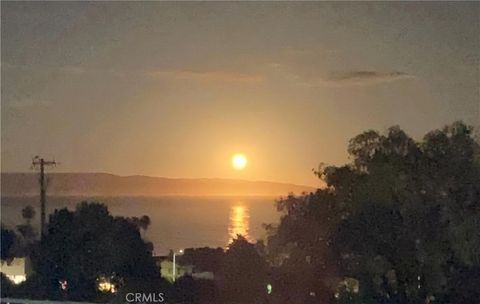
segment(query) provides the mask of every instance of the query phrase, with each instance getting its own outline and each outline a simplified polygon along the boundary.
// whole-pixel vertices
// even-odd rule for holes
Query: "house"
[[[214,277],[213,273],[211,272],[198,271],[194,265],[184,265],[181,260],[177,260],[175,267],[175,279],[185,276],[190,276],[195,279],[205,279],[212,280]],[[156,265],[160,268],[161,276],[168,281],[173,282],[173,263],[170,257],[166,256],[155,256]]]
[[[27,280],[27,276],[31,274],[31,269],[30,260],[25,257],[17,257],[10,260],[0,260],[0,272],[4,274],[11,281],[15,284],[19,284]]]

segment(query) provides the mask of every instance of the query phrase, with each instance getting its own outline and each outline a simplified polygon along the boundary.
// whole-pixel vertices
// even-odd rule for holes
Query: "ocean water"
[[[252,241],[265,238],[265,231],[262,224],[278,222],[280,216],[275,207],[275,197],[187,197],[174,196],[170,197],[48,197],[47,212],[66,207],[72,209],[81,201],[95,201],[105,203],[113,215],[128,216],[137,216],[148,215],[151,220],[150,226],[143,234],[145,239],[154,243],[155,254],[166,254],[170,249],[175,250],[194,247],[226,247],[233,237],[240,233],[245,236]],[[3,225],[12,226],[22,223],[21,210],[29,204],[37,210],[34,224],[38,227],[40,211],[38,197],[2,197],[1,204],[1,220]]]

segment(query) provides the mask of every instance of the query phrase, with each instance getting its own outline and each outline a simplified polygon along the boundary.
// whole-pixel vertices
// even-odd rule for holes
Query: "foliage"
[[[150,225],[151,221],[149,217],[147,215],[143,215],[143,216],[139,218],[137,217],[133,217],[129,218],[130,221],[138,227],[138,228],[143,230],[146,231]]]
[[[254,244],[248,242],[245,237],[238,235],[228,247],[223,260],[222,269],[220,275],[220,290],[222,303],[256,303],[262,300],[266,295],[267,273],[267,265],[263,257],[257,251]]]
[[[183,254],[177,258],[180,264],[189,265],[194,265],[197,271],[203,271],[215,273],[219,272],[221,267],[224,254],[224,250],[221,248],[214,248],[204,247],[202,248],[189,248],[185,249]]]
[[[10,259],[14,257],[13,251],[14,247],[18,240],[18,237],[14,231],[6,228],[2,225],[1,228],[0,239],[1,237],[1,245],[0,250],[1,260],[5,260]]]
[[[0,273],[0,295],[3,299],[3,297],[7,297],[12,295],[14,291],[14,286],[12,282],[8,279],[4,273]]]
[[[31,206],[29,205],[22,209],[22,216],[27,222],[27,224],[30,224],[31,220],[35,217],[35,209]]]
[[[278,202],[279,210],[283,212],[280,224],[268,238],[268,254],[271,260],[280,268],[295,264],[291,269],[314,274],[309,282],[301,285],[326,286],[345,303],[345,299],[351,298],[350,304],[356,301],[379,303],[424,303],[433,299],[437,303],[469,303],[476,302],[480,294],[477,290],[480,278],[480,236],[478,229],[480,222],[480,145],[474,139],[472,129],[461,122],[457,122],[442,129],[430,132],[418,143],[397,127],[391,127],[384,136],[375,131],[364,132],[351,140],[348,149],[352,162],[344,166],[323,166],[315,173],[326,182],[326,187],[313,193],[298,197],[290,196]],[[358,279],[360,287],[357,295],[346,296],[345,291],[339,292],[339,284],[347,277]],[[331,297],[324,297],[323,301],[333,301]],[[304,295],[309,291],[299,289]]]
[[[122,217],[114,217],[110,214],[106,206],[98,203],[91,203],[83,202],[77,206],[75,212],[64,209],[57,210],[50,216],[45,239],[32,251],[32,261],[34,269],[40,277],[37,281],[44,282],[43,291],[50,299],[94,300],[100,296],[97,290],[96,281],[100,276],[116,277],[117,281],[140,280],[152,280],[159,279],[159,272],[151,255],[151,246],[141,239],[138,227],[129,220]]]
[[[17,229],[20,234],[22,235],[23,241],[23,246],[25,250],[25,253],[28,254],[30,245],[35,242],[36,237],[37,235],[32,225],[32,220],[35,216],[35,209],[31,206],[29,205],[22,209],[22,216],[25,220],[24,224],[17,225]]]

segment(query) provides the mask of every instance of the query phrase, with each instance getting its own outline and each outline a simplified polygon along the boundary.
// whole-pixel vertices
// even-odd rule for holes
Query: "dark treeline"
[[[278,202],[278,208],[284,214],[278,227],[270,227],[271,235],[268,240],[268,259],[274,265],[278,265],[278,303],[285,303],[288,298],[297,303],[309,303],[308,297],[322,297],[322,303],[478,303],[480,294],[480,149],[471,129],[459,121],[440,130],[431,131],[418,143],[397,127],[391,127],[385,135],[372,131],[364,132],[351,140],[348,149],[352,163],[343,166],[322,166],[316,173],[328,186],[303,197],[288,197]]]
[[[279,199],[277,206],[282,215],[279,225],[266,225],[267,238],[253,245],[240,235],[226,250],[205,248],[185,250],[184,262],[213,272],[215,279],[211,281],[184,277],[171,284],[162,279],[152,256],[152,246],[141,238],[141,231],[148,228],[149,218],[112,217],[104,205],[95,203],[81,203],[75,211],[58,210],[50,216],[47,235],[42,242],[30,242],[24,253],[30,255],[35,273],[23,284],[13,288],[2,276],[2,296],[90,301],[123,301],[126,292],[161,292],[166,294],[167,303],[270,303],[274,304],[301,303],[357,303],[368,304],[479,303],[480,293],[480,147],[470,127],[458,122],[439,130],[433,130],[417,143],[398,127],[392,127],[384,135],[374,131],[364,132],[351,140],[348,149],[351,162],[343,166],[322,166],[315,172],[327,185],[313,193]],[[33,232],[23,226],[24,236],[15,236],[15,231],[2,229],[2,259],[8,258],[10,249],[14,251],[16,238],[31,240]],[[116,294],[98,291],[98,279],[107,279],[119,288]],[[28,226],[30,215],[27,211],[24,217]]]

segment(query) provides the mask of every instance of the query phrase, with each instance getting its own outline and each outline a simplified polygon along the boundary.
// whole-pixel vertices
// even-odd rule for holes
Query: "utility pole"
[[[42,240],[45,234],[45,230],[46,204],[46,189],[45,170],[45,166],[55,166],[57,162],[53,161],[47,161],[42,158],[35,156],[32,161],[32,166],[35,168],[39,167],[40,169],[39,181],[40,187],[40,203],[41,207],[40,230],[40,234]]]
[[[176,280],[177,275],[176,272],[176,256],[178,255],[182,255],[184,253],[183,249],[180,249],[178,252],[178,253],[175,251],[173,251],[173,266],[172,277],[172,281],[175,282]]]

